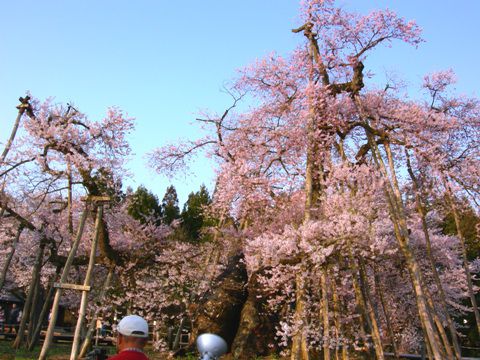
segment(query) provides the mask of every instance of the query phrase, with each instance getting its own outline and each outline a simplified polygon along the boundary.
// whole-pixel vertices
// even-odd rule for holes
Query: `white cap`
[[[121,320],[118,324],[117,329],[118,332],[123,335],[128,336],[143,338],[148,338],[148,325],[145,319],[137,315],[128,315]]]

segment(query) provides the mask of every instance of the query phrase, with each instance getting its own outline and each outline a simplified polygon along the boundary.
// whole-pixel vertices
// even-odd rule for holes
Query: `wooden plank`
[[[111,200],[112,199],[108,196],[98,196],[88,195],[90,196],[81,197],[81,200],[87,202],[110,202]]]
[[[59,283],[55,282],[54,285],[55,288],[70,289],[72,290],[89,291],[91,290],[91,286],[81,285],[64,283],[64,284]]]

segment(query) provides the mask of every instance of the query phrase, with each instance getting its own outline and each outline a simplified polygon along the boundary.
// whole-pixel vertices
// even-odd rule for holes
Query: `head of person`
[[[119,322],[117,326],[117,339],[116,346],[118,351],[121,351],[125,349],[130,348],[143,349],[146,344],[148,340],[148,324],[146,320],[141,317],[137,315],[128,315]]]

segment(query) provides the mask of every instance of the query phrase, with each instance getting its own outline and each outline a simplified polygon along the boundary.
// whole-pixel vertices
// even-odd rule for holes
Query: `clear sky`
[[[115,0],[25,0],[20,2],[0,0],[0,142],[7,137],[16,115],[17,98],[28,90],[40,100],[53,95],[58,102],[72,102],[92,119],[100,118],[108,106],[118,105],[136,119],[136,132],[130,137],[134,154],[129,164],[133,177],[125,183],[134,187],[142,184],[161,197],[171,181],[147,168],[144,154],[156,147],[179,138],[196,138],[199,130],[191,124],[201,109],[222,112],[231,99],[221,91],[223,85],[235,77],[237,69],[273,51],[285,55],[303,40],[301,35],[291,34],[290,29],[300,25],[298,18],[298,2],[294,0],[186,0],[179,2],[168,0],[147,1]],[[408,19],[415,19],[424,30],[425,43],[416,50],[397,43],[390,49],[382,49],[367,61],[366,66],[380,76],[387,72],[394,72],[414,86],[419,83],[425,73],[452,67],[458,75],[458,92],[479,95],[480,67],[480,0],[344,0],[338,2],[347,8],[361,12],[388,7]],[[173,180],[183,204],[190,191],[196,191],[202,182],[212,189],[213,172],[207,160],[200,158],[192,169],[193,174]]]

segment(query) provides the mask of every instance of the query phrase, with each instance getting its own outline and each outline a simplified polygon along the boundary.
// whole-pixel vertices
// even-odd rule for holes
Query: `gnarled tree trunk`
[[[241,312],[247,297],[246,287],[247,279],[247,273],[243,259],[243,255],[235,255],[230,259],[226,268],[215,281],[216,286],[213,289],[198,306],[193,319],[191,343],[201,334],[207,332],[216,334],[224,338],[230,348],[235,338],[240,320]]]
[[[266,356],[280,349],[276,348],[275,334],[275,327],[278,322],[277,316],[273,314],[269,314],[265,312],[266,302],[261,290],[263,287],[258,280],[262,273],[258,273],[251,274],[247,287],[248,297],[242,309],[238,330],[232,346],[232,354],[234,359],[244,360],[256,358],[258,356]]]

